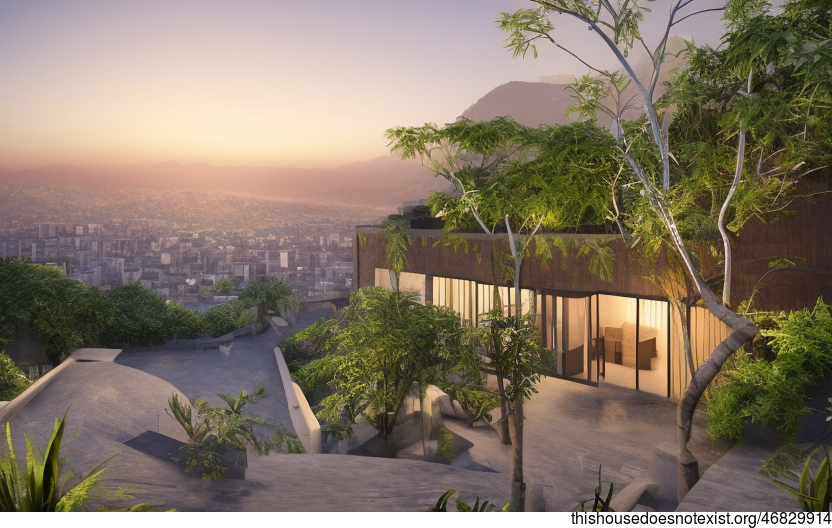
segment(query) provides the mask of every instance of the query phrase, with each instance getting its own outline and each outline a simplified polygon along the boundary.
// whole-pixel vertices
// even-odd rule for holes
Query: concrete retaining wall
[[[306,453],[315,454],[321,453],[321,446],[322,442],[320,425],[310,407],[299,386],[292,381],[286,362],[279,347],[275,347],[274,352],[287,400],[288,408],[294,429],[304,447]]]
[[[3,407],[0,407],[0,424],[4,423],[10,420],[18,411],[24,407],[42,391],[57,376],[72,364],[76,362],[75,353],[62,362],[59,366],[51,370],[45,374],[23,392]]]

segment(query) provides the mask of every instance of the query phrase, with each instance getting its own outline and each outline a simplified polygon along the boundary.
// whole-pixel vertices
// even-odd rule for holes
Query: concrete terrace
[[[250,410],[293,429],[273,351],[279,339],[273,331],[234,339],[230,347],[161,346],[149,349],[117,351],[88,348],[75,353],[75,361],[57,373],[49,384],[10,420],[19,457],[25,451],[24,430],[42,448],[56,419],[69,409],[63,454],[76,468],[88,469],[109,458],[103,490],[121,506],[145,501],[157,508],[199,511],[424,511],[447,489],[458,489],[466,501],[478,496],[500,505],[507,503],[512,449],[500,444],[491,426],[445,419],[446,426],[475,445],[449,465],[344,455],[249,455],[246,479],[201,480],[197,474],[187,474],[163,454],[124,445],[148,431],[186,442],[185,433],[165,411],[170,394],[205,398],[219,406],[218,393],[235,394],[262,382],[269,396]],[[546,500],[546,510],[565,511],[574,508],[579,500],[591,498],[600,464],[604,481],[613,481],[618,492],[650,469],[656,445],[675,443],[675,406],[664,398],[610,386],[595,388],[547,377],[526,407],[525,470],[531,493]],[[736,448],[720,460],[726,448],[704,439],[704,416],[698,416],[692,448],[707,472],[679,509],[721,511],[788,510],[797,507],[796,499],[756,474],[757,463],[768,455],[759,449]],[[301,328],[322,314],[315,312],[301,316],[294,328]],[[728,494],[742,483],[742,494]]]

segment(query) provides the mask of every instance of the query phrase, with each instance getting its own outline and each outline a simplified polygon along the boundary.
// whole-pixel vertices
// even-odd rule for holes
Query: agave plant
[[[24,434],[27,446],[26,462],[27,466],[25,477],[21,480],[12,442],[10,423],[6,423],[6,437],[9,451],[9,455],[0,455],[0,511],[32,511],[39,512],[74,511],[84,504],[100,482],[104,469],[100,469],[85,478],[80,478],[77,484],[64,493],[63,488],[68,476],[60,477],[60,447],[65,426],[66,412],[60,420],[56,419],[50,439],[43,454],[38,451],[28,437]]]
[[[799,476],[793,471],[787,471],[786,476],[797,481],[796,487],[775,479],[771,481],[776,485],[792,493],[798,500],[803,511],[810,512],[828,512],[832,503],[832,475],[829,456],[826,446],[822,445],[813,451],[808,457]]]

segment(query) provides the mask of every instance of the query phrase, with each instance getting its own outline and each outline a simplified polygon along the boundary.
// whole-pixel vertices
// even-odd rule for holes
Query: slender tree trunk
[[[524,481],[523,460],[523,442],[524,422],[523,395],[522,391],[518,391],[512,409],[513,436],[512,441],[513,448],[511,494],[511,511],[522,512],[525,508],[525,493],[526,485]],[[522,251],[516,246],[509,221],[508,214],[505,218],[514,264],[513,286],[515,300],[514,311],[515,330],[522,330],[522,304],[521,299],[520,276],[522,260]],[[520,359],[517,355],[522,352],[515,347],[514,370],[512,374],[512,382],[515,387],[520,383],[519,375]]]
[[[497,425],[500,429],[497,433],[503,445],[511,445],[511,440],[509,418],[510,411],[508,402],[505,396],[504,376],[505,374],[499,367],[495,367],[495,375],[497,379],[498,390],[500,397],[500,404],[501,418]],[[497,269],[497,255],[496,238],[489,232],[492,245],[491,258],[491,264],[493,284],[492,309],[496,309],[501,303],[498,286],[499,280]],[[492,345],[496,352],[496,347],[501,345],[493,340],[497,339],[492,332]]]
[[[512,414],[513,433],[512,440],[513,444],[512,473],[510,504],[511,511],[520,512],[524,511],[525,507],[525,497],[526,483],[524,482],[523,465],[523,444],[524,422],[523,397],[521,393],[514,403]]]
[[[719,319],[734,331],[715,348],[706,361],[694,373],[679,406],[677,421],[678,430],[678,498],[680,502],[698,479],[698,463],[694,455],[688,450],[687,445],[690,438],[694,411],[705,390],[718,374],[726,360],[757,334],[758,330],[751,322],[733,312],[722,304],[695,268],[685,248],[677,244],[676,247],[698,291],[710,311]],[[671,235],[679,236],[674,224],[671,228]]]
[[[745,146],[746,141],[744,128],[740,128],[738,142],[738,152],[734,178],[726,198],[722,206],[718,219],[718,227],[723,241],[724,251],[724,280],[722,302],[725,306],[730,306],[731,298],[732,255],[729,236],[725,224],[725,219],[729,205],[740,181],[743,166]]]

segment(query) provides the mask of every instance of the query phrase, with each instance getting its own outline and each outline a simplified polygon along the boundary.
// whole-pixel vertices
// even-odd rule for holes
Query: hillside
[[[26,170],[0,169],[0,184],[6,188],[20,184],[32,186],[42,185],[59,188],[130,189],[146,189],[220,193],[300,203],[381,208],[395,210],[405,201],[425,198],[430,190],[440,190],[446,188],[445,182],[434,177],[432,173],[415,161],[402,161],[392,155],[367,161],[354,163],[330,169],[309,169],[258,167],[216,167],[202,164],[186,165],[171,163],[137,166],[92,167],[88,166],[55,166]]]

